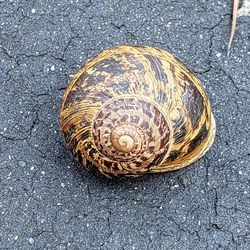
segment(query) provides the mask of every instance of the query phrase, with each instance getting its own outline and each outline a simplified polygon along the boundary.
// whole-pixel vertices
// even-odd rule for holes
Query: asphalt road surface
[[[0,0],[0,249],[172,249],[210,249],[250,249],[250,28],[250,16],[239,17],[235,40],[231,52],[227,55],[227,50],[232,1],[156,0],[131,1],[127,0],[72,0],[38,1]],[[145,176],[142,178],[110,181],[100,177],[91,171],[86,171],[72,159],[70,152],[65,148],[59,127],[58,116],[61,97],[71,77],[87,59],[102,50],[120,44],[144,44],[156,46],[174,53],[200,77],[211,100],[213,110],[217,123],[217,131],[215,143],[209,152],[201,159],[191,166],[175,172]]]

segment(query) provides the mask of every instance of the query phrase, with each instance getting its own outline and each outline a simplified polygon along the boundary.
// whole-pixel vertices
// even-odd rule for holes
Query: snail
[[[89,163],[101,173],[108,177],[117,176],[138,176],[143,174],[169,171],[179,169],[189,165],[204,155],[211,146],[214,140],[216,128],[209,99],[199,79],[178,59],[170,53],[164,50],[147,46],[130,45],[124,45],[105,50],[93,57],[75,74],[63,97],[60,112],[60,126],[65,138],[66,144],[76,159],[84,165]]]

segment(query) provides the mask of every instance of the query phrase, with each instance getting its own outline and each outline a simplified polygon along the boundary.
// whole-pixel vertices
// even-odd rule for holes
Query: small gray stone
[[[178,178],[183,187],[186,188],[188,186],[189,180],[186,176],[181,176]]]
[[[18,163],[20,167],[24,167],[28,164],[24,161],[19,161]]]
[[[32,244],[34,243],[34,239],[31,237],[29,238],[28,239],[29,243]]]

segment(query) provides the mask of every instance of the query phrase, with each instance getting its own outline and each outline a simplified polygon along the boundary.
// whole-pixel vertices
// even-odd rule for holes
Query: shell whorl
[[[180,61],[173,55],[163,50],[146,46],[120,46],[105,50],[88,61],[76,74],[65,92],[60,113],[60,123],[67,145],[76,159],[86,165],[89,161],[102,173],[108,176],[117,175],[137,175],[147,173],[164,172],[185,167],[201,157],[212,144],[215,136],[215,124],[211,110],[211,106],[205,90],[197,77]]]
[[[141,146],[143,138],[143,133],[136,125],[128,123],[124,123],[126,124],[117,125],[119,126],[115,127],[111,133],[110,138],[112,145],[117,151],[129,154],[132,151],[136,149],[141,148]]]
[[[92,130],[95,146],[102,156],[107,158],[107,161],[124,164],[126,163],[128,168],[135,164],[139,169],[142,165],[144,167],[155,161],[162,161],[167,152],[168,151],[171,131],[170,125],[165,115],[158,105],[151,102],[141,97],[127,95],[115,98],[104,104],[96,115],[92,126]]]

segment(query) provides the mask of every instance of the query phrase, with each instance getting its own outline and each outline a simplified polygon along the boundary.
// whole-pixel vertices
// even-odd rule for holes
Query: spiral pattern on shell
[[[72,80],[64,95],[60,115],[60,121],[65,140],[74,157],[85,165],[90,162],[102,173],[108,176],[113,175],[138,175],[144,173],[162,172],[181,168],[190,164],[202,156],[211,147],[215,134],[215,125],[209,101],[205,91],[197,77],[173,55],[160,49],[143,46],[121,46],[106,50],[97,55],[88,62],[77,73]]]
[[[163,113],[157,105],[152,103],[141,97],[133,96],[122,96],[113,99],[102,106],[94,119],[93,127],[92,131],[95,144],[97,149],[102,155],[115,162],[132,162],[138,167],[143,164],[147,163],[149,167],[151,162],[160,162],[166,154],[169,147],[170,129],[170,125]]]

